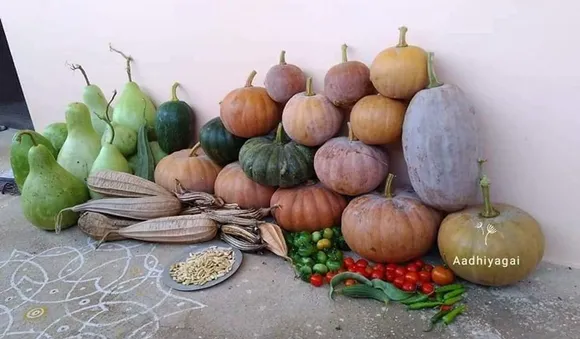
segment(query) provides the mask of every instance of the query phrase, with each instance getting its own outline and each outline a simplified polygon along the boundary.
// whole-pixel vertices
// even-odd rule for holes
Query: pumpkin
[[[544,253],[545,239],[541,227],[535,219],[525,211],[517,207],[507,204],[492,204],[490,198],[490,181],[484,174],[479,182],[483,196],[483,205],[469,207],[464,210],[449,214],[442,222],[438,236],[438,246],[442,258],[447,265],[457,276],[476,284],[488,286],[502,286],[514,284],[530,275],[541,261]]]
[[[318,182],[310,181],[303,185],[291,188],[279,188],[273,195],[270,202],[270,206],[280,206],[272,211],[273,215],[278,225],[289,232],[307,231],[311,232],[340,224],[342,213],[347,204],[346,199],[342,196],[328,189]]]
[[[342,231],[345,241],[352,250],[364,258],[379,263],[402,263],[422,256],[428,252],[436,240],[438,225],[437,220],[433,216],[432,211],[418,200],[404,195],[400,196],[392,194],[391,188],[394,175],[389,173],[387,180],[384,195],[376,193],[365,194],[354,199],[347,205],[342,216]]]
[[[428,207],[431,212],[433,218],[436,222],[437,225],[440,225],[442,221],[443,217],[442,213],[439,211],[429,206],[424,204],[416,193],[412,188],[413,187],[402,187],[404,188],[400,188],[394,189],[394,195],[401,198],[404,197],[411,199],[414,199]]]
[[[355,138],[348,122],[349,133],[349,137],[339,137],[333,138],[328,141],[317,150],[314,159],[314,167],[316,175],[321,182],[327,187],[338,193],[351,196],[354,196],[370,192],[378,187],[387,175],[389,158],[385,150],[376,146],[367,145]]]
[[[277,128],[276,133],[261,137],[251,138],[242,146],[239,156],[239,162],[244,172],[249,178],[258,183],[269,186],[290,187],[301,184],[312,178],[314,174],[313,164],[314,152],[311,148],[297,143],[293,141],[288,141],[285,135],[282,123],[280,123]]]
[[[235,136],[225,129],[220,117],[217,117],[210,120],[201,128],[200,133],[199,141],[205,154],[217,164],[223,166],[238,160],[239,151],[247,139]]]
[[[329,100],[335,105],[341,107],[349,107],[361,98],[374,91],[373,86],[370,80],[370,71],[368,66],[359,61],[349,61],[347,55],[347,44],[342,44],[342,62],[330,68],[327,72],[324,79],[324,93]]]
[[[269,96],[275,101],[282,104],[286,103],[291,97],[298,93],[305,91],[306,85],[306,77],[301,69],[297,66],[293,64],[288,64],[285,59],[285,51],[281,51],[280,56],[279,64],[272,66],[268,71],[265,77],[264,86]]]
[[[220,104],[220,116],[225,128],[234,135],[244,138],[249,138],[266,134],[274,128],[281,120],[281,114],[277,105],[269,96],[265,88],[252,86],[252,82],[257,72],[253,70],[248,78],[244,87],[238,88],[233,90],[227,94]]]
[[[312,77],[307,78],[306,91],[295,95],[288,101],[283,111],[282,118],[284,129],[290,138],[300,144],[312,147],[321,145],[338,133],[341,127],[343,119],[343,115],[340,110],[336,107],[324,96],[320,94],[315,94],[312,89]]]
[[[277,188],[263,185],[255,182],[246,176],[238,162],[232,162],[223,168],[221,172],[217,176],[214,187],[215,195],[222,198],[227,203],[233,203],[237,204],[242,208],[261,208],[270,206],[270,200]]]
[[[406,39],[407,28],[403,26],[399,28],[399,43],[395,46],[387,48],[380,52],[374,59],[370,67],[370,80],[378,92],[384,96],[394,99],[411,99],[416,93],[425,88],[428,83],[427,68],[427,59],[425,50],[420,47],[407,44]]]
[[[218,174],[222,168],[214,162],[206,155],[196,155],[197,151],[201,147],[199,142],[191,149],[186,149],[174,152],[160,160],[155,168],[154,175],[155,182],[170,191],[175,191],[177,181],[181,184],[184,189],[200,192],[214,193],[214,184]]]
[[[369,145],[382,145],[392,143],[398,141],[401,136],[403,123],[406,109],[406,105],[402,102],[397,100],[388,98],[379,94],[366,96],[361,99],[353,106],[350,116],[350,122],[354,135],[361,141]]]
[[[474,202],[478,191],[477,181],[479,176],[477,161],[480,157],[479,133],[475,110],[459,87],[449,84],[440,84],[433,69],[433,53],[429,53],[428,65],[430,82],[428,87],[415,95],[408,106],[402,130],[402,146],[411,184],[423,202],[440,210],[448,212],[455,212]]]

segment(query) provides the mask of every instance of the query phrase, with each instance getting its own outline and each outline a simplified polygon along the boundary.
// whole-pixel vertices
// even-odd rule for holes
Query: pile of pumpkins
[[[434,69],[434,54],[406,42],[406,27],[400,27],[398,44],[380,51],[369,67],[360,61],[348,60],[346,44],[342,46],[342,62],[330,68],[324,77],[324,93],[314,93],[311,78],[306,76],[300,67],[286,62],[285,51],[281,52],[279,63],[268,69],[263,87],[252,84],[257,71],[250,72],[244,86],[228,92],[220,103],[220,115],[201,126],[198,144],[190,149],[192,133],[185,128],[193,112],[185,110],[173,112],[175,122],[166,124],[164,132],[158,126],[156,138],[165,155],[156,163],[153,181],[172,191],[177,181],[186,189],[211,193],[244,208],[280,206],[272,212],[276,221],[286,231],[314,231],[340,224],[346,242],[353,251],[371,261],[383,263],[401,263],[423,256],[437,243],[443,260],[459,276],[474,283],[493,286],[512,284],[528,276],[542,259],[544,251],[544,236],[538,222],[523,210],[511,205],[490,203],[489,179],[482,172],[481,148],[475,110],[458,86],[439,82]],[[403,152],[413,190],[393,189],[394,175],[390,173],[390,159],[384,145],[402,143]],[[518,257],[519,265],[506,267],[495,265],[465,266],[455,260],[474,257],[495,258]],[[475,205],[478,196],[484,196],[484,205]],[[348,130],[347,136],[340,133],[345,124]]]

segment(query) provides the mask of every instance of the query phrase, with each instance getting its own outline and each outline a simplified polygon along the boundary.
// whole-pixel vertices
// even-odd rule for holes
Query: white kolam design
[[[68,246],[54,247],[37,254],[14,250],[7,259],[0,259],[0,338],[39,339],[66,338],[152,338],[158,330],[163,319],[171,317],[187,317],[191,311],[201,309],[207,306],[161,284],[162,268],[156,255],[164,249],[153,244],[125,241],[103,244],[95,251],[96,242],[89,238],[86,245],[79,248]]]

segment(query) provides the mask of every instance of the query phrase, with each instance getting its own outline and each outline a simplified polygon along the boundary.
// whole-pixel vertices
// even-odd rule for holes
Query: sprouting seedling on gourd
[[[114,90],[111,98],[108,102],[103,117],[100,117],[97,113],[93,113],[102,120],[108,125],[111,130],[111,137],[109,141],[109,144],[113,144],[114,139],[115,135],[115,130],[111,122],[110,116],[109,115],[109,111],[111,104],[115,97],[118,91]]]
[[[126,70],[128,77],[129,82],[132,82],[131,65],[131,61],[133,61],[133,58],[129,55],[127,55],[123,52],[117,49],[115,49],[109,42],[109,50],[112,52],[118,53],[120,55],[126,60]]]

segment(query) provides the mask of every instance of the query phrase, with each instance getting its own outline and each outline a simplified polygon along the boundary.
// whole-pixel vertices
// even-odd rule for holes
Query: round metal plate
[[[214,240],[212,241],[189,246],[186,250],[166,265],[162,275],[162,282],[167,286],[173,289],[181,291],[193,291],[205,289],[216,285],[226,280],[236,272],[242,263],[243,253],[238,249],[220,240]],[[217,279],[210,281],[203,285],[183,285],[173,280],[169,273],[170,266],[175,263],[186,261],[191,253],[202,251],[213,246],[220,248],[232,249],[234,254],[234,262],[231,270],[223,276]]]

